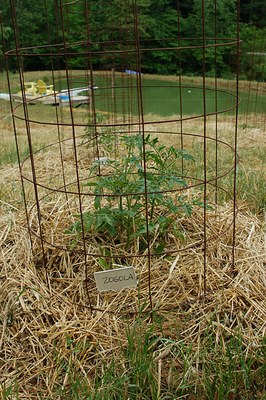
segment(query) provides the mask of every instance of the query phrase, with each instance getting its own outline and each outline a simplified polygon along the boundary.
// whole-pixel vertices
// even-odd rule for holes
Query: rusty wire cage
[[[126,2],[117,15],[112,15],[114,8],[106,1],[81,1],[68,2],[60,0],[55,5],[53,22],[48,20],[44,8],[40,20],[45,21],[47,45],[30,47],[20,42],[20,33],[16,23],[16,5],[11,1],[16,49],[4,49],[8,71],[10,64],[15,65],[20,77],[20,91],[12,96],[11,105],[31,248],[35,266],[45,273],[47,284],[56,286],[59,293],[76,290],[72,302],[87,309],[130,314],[160,310],[176,311],[189,306],[182,298],[182,289],[188,280],[194,281],[189,300],[206,300],[217,288],[209,275],[217,268],[226,268],[229,274],[234,274],[236,202],[237,137],[239,100],[239,47],[238,10],[236,10],[234,37],[220,37],[217,31],[217,21],[214,17],[212,34],[205,32],[204,1],[200,20],[202,37],[192,38],[179,34],[175,37],[157,39],[144,36],[136,0]],[[127,287],[118,293],[111,290],[101,293],[96,289],[94,272],[113,270],[133,266],[137,279],[137,287]],[[165,75],[156,80],[145,65],[145,58],[152,55],[155,61],[158,55],[176,60],[176,77],[170,81]],[[182,55],[198,53],[201,60],[201,77],[188,80],[182,74]],[[228,82],[217,79],[218,62],[217,51],[223,47],[229,49],[232,79]],[[32,90],[27,83],[27,60],[34,57],[48,69]],[[213,59],[214,77],[211,84],[206,76],[206,65],[208,56]],[[100,24],[101,9],[110,7],[107,25]],[[19,136],[23,128],[27,134],[27,149],[21,147]],[[51,24],[56,24],[56,36],[51,36]],[[106,33],[112,31],[112,39],[106,40]],[[77,24],[82,15],[83,25]]]

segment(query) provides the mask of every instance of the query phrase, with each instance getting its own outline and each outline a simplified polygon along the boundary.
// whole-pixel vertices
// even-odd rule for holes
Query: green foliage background
[[[52,62],[54,69],[64,68],[66,64],[69,68],[80,69],[93,67],[94,70],[114,68],[119,70],[122,66],[126,69],[138,70],[135,54],[130,52],[134,47],[133,41],[138,37],[141,42],[141,71],[145,73],[164,74],[202,75],[202,49],[176,51],[173,47],[201,46],[203,30],[207,39],[205,45],[215,44],[215,37],[219,37],[218,44],[222,39],[236,38],[237,0],[184,0],[180,1],[170,0],[138,0],[134,1],[116,0],[85,0],[77,2],[70,2],[67,7],[62,0],[46,0],[42,2],[35,0],[2,0],[0,7],[2,18],[3,34],[6,50],[14,48],[12,8],[15,14],[20,47],[38,47],[29,51],[35,57],[24,57],[24,70],[41,70],[50,69]],[[241,56],[241,78],[264,81],[266,76],[265,63],[266,4],[264,0],[242,0],[240,6],[240,14],[241,28],[240,37],[242,41]],[[234,61],[236,49],[235,45],[205,48],[205,66],[207,76],[227,77],[235,73]],[[65,42],[73,53],[73,57],[53,57],[60,47],[49,47],[50,57],[42,57],[41,53],[48,52],[42,46],[48,44],[61,44]],[[94,52],[126,49],[125,58],[121,65],[121,54],[110,57],[110,53],[105,56]],[[138,31],[134,32],[133,8],[137,8]],[[11,69],[17,70],[16,59],[9,61]],[[88,50],[94,53],[92,57],[87,57],[81,53],[88,54]],[[169,47],[168,51],[157,49]],[[62,11],[59,4],[63,4]],[[204,17],[204,29],[202,23]]]

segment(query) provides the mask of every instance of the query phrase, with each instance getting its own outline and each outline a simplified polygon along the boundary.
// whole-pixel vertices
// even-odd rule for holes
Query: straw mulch
[[[123,350],[127,344],[126,328],[134,323],[137,316],[131,313],[142,307],[145,324],[149,326],[149,309],[147,256],[131,259],[139,277],[140,289],[126,289],[119,293],[97,293],[93,280],[89,280],[88,289],[93,305],[103,311],[90,312],[86,289],[84,284],[85,274],[84,259],[81,255],[45,244],[44,251],[47,259],[46,269],[41,265],[42,255],[39,240],[33,236],[34,258],[32,254],[18,178],[17,168],[11,167],[1,174],[0,262],[0,385],[4,386],[17,385],[20,399],[51,398],[56,400],[55,390],[67,388],[70,378],[69,364],[92,386],[95,372],[103,360],[108,363],[114,355],[123,358]],[[206,329],[215,335],[217,343],[238,333],[242,338],[247,354],[260,345],[266,327],[265,276],[265,246],[261,221],[240,207],[236,222],[236,241],[235,264],[232,268],[232,216],[232,205],[225,205],[216,217],[211,212],[208,218],[208,236],[214,238],[207,242],[206,273],[206,292],[204,297],[204,254],[202,245],[195,240],[196,233],[202,236],[203,212],[196,212],[192,218],[182,221],[187,233],[187,243],[197,243],[187,250],[178,252],[170,257],[153,257],[151,265],[151,286],[153,307],[161,318],[164,336],[174,341],[192,345],[195,353],[199,352]],[[62,212],[59,219],[54,218],[51,224],[56,224],[50,230],[55,235],[54,242],[61,236],[65,217]],[[97,263],[97,257],[88,257],[89,273],[93,272]],[[54,205],[54,215],[58,215],[59,204]],[[155,360],[159,360],[163,347],[160,354],[155,350]],[[52,242],[52,233],[48,232],[49,241]],[[173,241],[173,246],[181,245]],[[161,357],[167,357],[167,352]]]

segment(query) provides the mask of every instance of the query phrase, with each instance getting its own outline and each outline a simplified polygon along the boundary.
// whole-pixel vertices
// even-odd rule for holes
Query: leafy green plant
[[[191,215],[194,205],[203,206],[202,201],[196,197],[189,197],[179,189],[186,189],[188,185],[184,177],[176,173],[180,168],[181,162],[194,162],[194,157],[185,151],[176,149],[172,146],[168,147],[159,143],[159,138],[148,135],[143,139],[142,134],[116,136],[116,144],[122,156],[115,159],[108,157],[96,159],[91,168],[89,181],[86,185],[92,192],[94,196],[93,210],[84,212],[82,216],[78,215],[78,220],[65,232],[80,235],[82,231],[82,222],[85,233],[89,233],[114,240],[118,243],[125,243],[128,250],[136,238],[139,240],[140,248],[146,249],[148,238],[162,238],[170,227],[173,234],[180,235],[179,218],[184,215]],[[103,135],[100,139],[100,145],[110,147],[110,137]],[[162,241],[157,248],[158,252],[163,250],[164,246]]]

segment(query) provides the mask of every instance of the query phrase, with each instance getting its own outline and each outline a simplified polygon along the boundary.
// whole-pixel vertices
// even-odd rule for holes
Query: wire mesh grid
[[[201,16],[201,37],[146,38],[143,32],[137,2],[124,3],[119,12],[114,13],[115,6],[105,1],[92,1],[56,2],[52,23],[45,15],[47,38],[47,45],[28,47],[21,43],[16,21],[15,3],[11,0],[15,45],[15,50],[4,50],[8,69],[10,63],[15,64],[19,72],[21,91],[12,97],[11,105],[32,254],[37,267],[46,271],[47,285],[58,285],[60,291],[77,290],[73,301],[90,310],[125,313],[150,312],[157,310],[176,310],[182,301],[182,281],[191,278],[188,265],[198,265],[194,287],[190,299],[205,299],[215,289],[208,280],[208,273],[222,263],[229,265],[230,274],[234,271],[235,244],[237,143],[239,88],[239,31],[237,14],[234,37],[218,37],[215,17],[211,38],[205,30],[204,1]],[[211,86],[206,75],[207,57],[212,57],[215,71],[218,67],[217,50],[222,47],[231,48],[231,64],[236,79],[228,86],[216,77]],[[159,81],[145,71],[145,59],[159,55],[176,58],[176,79],[168,80],[163,76]],[[99,294],[93,273],[112,270],[119,271],[108,280],[103,274],[108,289],[112,289],[116,279],[123,281],[133,279],[131,275],[123,275],[121,268],[132,266],[137,276],[137,287],[128,287],[118,293],[109,290]],[[32,57],[46,65],[51,74],[47,78],[50,88],[40,80],[33,88],[29,86],[25,69],[27,59]],[[182,56],[187,52],[200,55],[203,75],[192,83],[182,76]],[[23,125],[27,133],[28,155],[22,154],[19,143],[19,131]],[[109,10],[108,23],[102,24],[100,16],[103,8]],[[220,257],[218,249],[221,244],[226,247],[226,261]],[[51,23],[56,24],[56,37],[51,36]],[[75,276],[75,283],[69,286],[69,278]],[[107,32],[112,34],[112,40],[106,40]],[[225,124],[230,135],[225,135]],[[78,23],[82,15],[83,24]],[[74,31],[76,39],[71,41]]]

